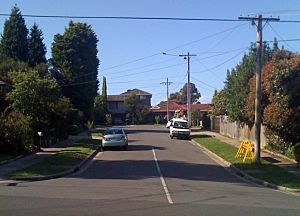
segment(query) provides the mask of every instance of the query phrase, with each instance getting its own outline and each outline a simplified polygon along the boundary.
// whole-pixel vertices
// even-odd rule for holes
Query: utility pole
[[[166,85],[167,87],[167,121],[169,121],[169,90],[168,89],[169,85],[173,84],[171,83],[173,82],[169,82],[167,77],[167,82],[161,82],[160,84]]]
[[[191,54],[188,52],[189,53],[182,55],[178,55],[181,57],[185,57],[183,58],[187,59],[188,63],[187,68],[188,77],[187,90],[187,107],[188,123],[190,127],[191,125],[191,100],[190,83],[190,57],[195,56],[196,56],[195,54]]]
[[[257,51],[256,58],[257,64],[256,71],[255,76],[256,74],[256,86],[255,107],[255,144],[254,155],[255,163],[260,163],[261,156],[260,155],[260,141],[261,143],[260,136],[261,131],[262,115],[262,109],[261,105],[262,99],[261,75],[262,65],[262,31],[264,26],[262,24],[263,21],[266,21],[266,23],[272,21],[278,21],[281,19],[277,18],[262,18],[262,14],[261,16],[260,14],[255,17],[239,17],[239,19],[244,20],[251,20],[253,25],[256,25],[257,29]]]

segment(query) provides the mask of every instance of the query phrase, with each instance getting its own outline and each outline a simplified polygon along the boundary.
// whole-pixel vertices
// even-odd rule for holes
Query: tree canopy
[[[99,62],[97,55],[98,52],[97,45],[98,40],[91,26],[85,23],[76,23],[70,22],[63,35],[59,34],[55,35],[53,44],[52,45],[52,57],[51,62],[55,70],[59,72],[62,76],[60,81],[62,88],[63,95],[69,98],[73,105],[84,112],[86,118],[91,118],[92,110],[95,98],[97,94],[98,86],[97,74]]]
[[[9,19],[5,21],[4,26],[1,42],[2,55],[3,55],[10,58],[21,61],[27,61],[28,57],[28,39],[27,41],[28,34],[28,30],[26,26],[24,18],[23,18],[19,9],[17,6],[14,6],[11,11],[11,13]]]
[[[45,56],[46,54],[46,47],[44,43],[43,44],[43,39],[42,34],[43,36],[42,30],[38,28],[39,27],[35,24],[34,24],[30,31],[30,35],[28,45],[28,63],[31,67],[35,67],[37,65],[41,63],[46,63],[46,61],[47,61]]]
[[[169,99],[172,100],[176,100],[181,104],[187,104],[187,84],[186,82],[182,88],[181,88],[179,92],[171,93]],[[190,83],[191,101],[192,104],[196,103],[201,96],[200,92],[199,92],[194,83]]]

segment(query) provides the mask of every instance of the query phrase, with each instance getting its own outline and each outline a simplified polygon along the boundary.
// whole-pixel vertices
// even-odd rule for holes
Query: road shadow
[[[156,129],[135,129],[131,130],[126,130],[126,134],[131,134],[146,133],[169,133],[169,130],[161,129],[162,130]]]
[[[125,150],[121,147],[107,147],[106,146],[105,151],[152,151],[153,147],[156,150],[165,150],[168,148],[162,147],[157,147],[156,145],[156,147],[149,145],[130,145],[130,141],[128,147],[127,145],[127,150]]]
[[[94,179],[133,180],[137,180],[151,178],[157,178],[158,174],[155,162],[152,160],[98,160],[94,162],[93,166],[78,176],[72,176],[73,178]],[[228,172],[226,169],[229,169],[217,165],[209,164],[200,164],[188,163],[180,161],[168,160],[163,161],[158,162],[163,175],[166,178],[172,178],[188,180],[207,181],[217,182],[240,183],[244,183],[241,179],[237,178]]]

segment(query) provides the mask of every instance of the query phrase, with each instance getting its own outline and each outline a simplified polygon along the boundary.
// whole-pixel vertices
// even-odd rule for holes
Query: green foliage
[[[105,114],[107,113],[107,88],[106,81],[106,77],[103,77],[102,90],[102,96],[101,94],[102,98],[102,103],[103,103],[102,107]]]
[[[97,94],[98,86],[97,74],[99,62],[97,55],[97,44],[98,40],[90,25],[83,23],[76,23],[70,22],[63,35],[58,34],[54,36],[54,41],[52,45],[52,57],[51,62],[56,75],[61,75],[56,77],[62,84],[62,89],[63,95],[69,98],[74,107],[83,111],[86,118],[91,120],[94,101]]]
[[[155,120],[156,124],[160,124],[161,122],[161,117],[159,116],[155,116]]]
[[[181,104],[187,104],[187,84],[186,82],[182,88],[181,88],[179,92],[171,93],[169,99],[172,100],[176,100]],[[200,92],[199,92],[194,83],[190,83],[191,101],[192,104],[196,103],[197,101],[201,96]]]
[[[264,69],[264,73],[265,73],[263,85],[264,91],[268,99],[264,109],[264,124],[275,134],[287,142],[295,143],[300,141],[300,84],[300,56],[286,51],[278,51],[272,60]]]
[[[8,114],[2,114],[0,117],[0,152],[3,153],[12,155],[16,155],[22,153],[20,152],[28,151],[32,150],[32,141],[33,143],[32,136],[32,132],[30,124],[29,118],[20,113],[12,112]]]
[[[215,116],[221,115],[225,115],[227,114],[226,110],[227,100],[224,89],[220,91],[215,91],[212,100],[212,115],[217,115]]]
[[[192,126],[198,126],[200,125],[201,115],[199,110],[194,110],[191,112]]]
[[[43,78],[40,77],[37,71],[30,71],[25,73],[15,72],[11,73],[12,80],[14,88],[8,93],[7,97],[11,102],[12,107],[18,112],[19,112],[30,118],[30,121],[36,136],[37,131],[43,131],[45,137],[54,136],[61,133],[67,130],[60,130],[67,126],[66,123],[67,115],[71,108],[71,104],[67,98],[61,96],[60,88],[58,84],[53,80],[47,77]]]
[[[30,35],[28,45],[28,63],[31,67],[35,67],[37,65],[41,63],[46,63],[46,56],[45,58],[46,52],[46,47],[44,43],[43,44],[43,39],[42,35],[43,35],[42,31],[40,30],[36,24],[34,24],[30,31]]]
[[[80,124],[71,124],[73,125],[69,125],[68,130],[68,134],[73,135],[77,135],[82,132],[82,128]]]
[[[106,121],[106,117],[105,117],[107,113],[107,106],[105,102],[104,102],[105,100],[102,95],[97,95],[95,98],[94,104],[94,108],[93,112],[94,116],[94,122],[95,120],[96,124],[105,123]]]
[[[106,124],[108,125],[112,125],[112,115],[110,114],[106,114]]]
[[[236,66],[235,68],[230,71],[227,71],[227,76],[225,84],[224,92],[226,99],[226,106],[227,114],[231,121],[235,121],[245,123],[251,127],[253,124],[253,116],[249,115],[248,110],[253,104],[249,103],[248,96],[250,89],[250,80],[253,76],[256,70],[256,45],[252,44],[248,54],[245,54],[243,58],[241,63]],[[269,62],[274,51],[264,42],[262,49],[262,64],[264,65]]]
[[[151,123],[153,118],[149,108],[148,106],[143,104],[140,100],[138,96],[134,94],[131,94],[125,98],[125,109],[127,113],[127,116],[130,120],[132,124],[147,123]]]
[[[91,129],[94,127],[94,122],[89,120],[88,122],[87,120],[87,123],[85,125],[86,128],[90,130]]]
[[[4,26],[2,38],[1,42],[1,46],[3,55],[8,57],[14,59],[14,60],[27,61],[28,55],[28,42],[27,40],[28,30],[26,26],[24,18],[22,16],[20,11],[18,7],[14,6],[11,11],[11,13],[9,19],[5,21]]]
[[[26,62],[23,62],[15,60],[14,59],[5,57],[5,58],[0,59],[0,80],[1,80],[10,84],[11,83],[11,79],[9,75],[12,72],[17,71],[21,72],[25,72],[30,70],[30,68]]]

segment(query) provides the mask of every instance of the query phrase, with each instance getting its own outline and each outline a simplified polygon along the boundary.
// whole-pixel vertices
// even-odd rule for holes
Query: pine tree
[[[42,31],[40,30],[36,24],[34,24],[30,31],[30,34],[28,48],[29,48],[28,53],[28,62],[31,67],[35,67],[37,65],[41,63],[46,63],[46,56],[45,58],[46,52],[46,47],[44,43],[43,44],[43,39],[42,35],[43,35]]]
[[[4,24],[4,28],[1,42],[2,52],[4,56],[12,58],[16,60],[25,61],[27,61],[28,55],[28,39],[27,41],[28,30],[26,26],[24,18],[22,16],[20,11],[18,7],[14,6],[11,11],[11,14],[8,20],[6,20]]]

